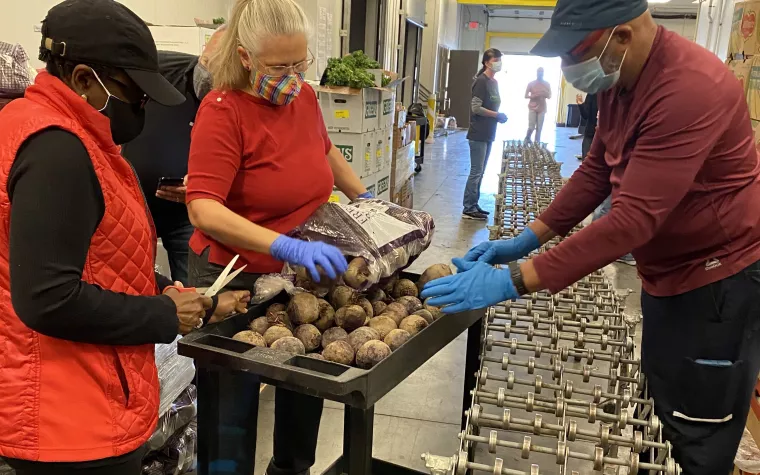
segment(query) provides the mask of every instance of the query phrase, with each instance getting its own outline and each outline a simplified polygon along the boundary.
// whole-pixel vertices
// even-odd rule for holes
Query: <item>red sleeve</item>
[[[744,99],[731,94],[731,88],[717,86],[709,80],[684,82],[682,77],[678,77],[660,86],[642,125],[623,177],[619,192],[613,201],[610,213],[579,232],[549,251],[536,257],[534,263],[542,285],[552,292],[557,292],[648,242],[687,193],[708,156],[725,131],[728,123],[725,117],[731,117]]]
[[[326,128],[325,122],[317,94],[316,93],[311,86],[308,86],[314,96],[315,100],[317,117],[317,123],[322,137],[325,145],[325,156],[329,153],[332,148],[332,143]]]
[[[243,147],[240,127],[233,97],[215,92],[208,95],[200,107],[193,128],[188,167],[187,202],[199,199],[211,199],[225,204],[231,186],[241,164]]]
[[[559,235],[564,236],[597,208],[611,192],[610,176],[611,170],[604,160],[605,146],[597,135],[594,140],[587,156],[544,213],[537,218]]]

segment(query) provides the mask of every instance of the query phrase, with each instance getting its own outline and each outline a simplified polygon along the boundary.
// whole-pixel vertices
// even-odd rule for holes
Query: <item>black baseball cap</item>
[[[186,98],[160,74],[157,49],[149,29],[145,22],[125,6],[113,0],[67,0],[50,9],[42,25],[42,37],[41,52],[48,50],[52,56],[57,56],[72,61],[121,69],[132,79],[149,98],[163,105],[172,106],[182,104]]]
[[[614,27],[628,22],[644,14],[648,8],[648,0],[558,0],[551,18],[551,25],[549,29],[531,51],[531,54],[546,57],[554,57],[568,54],[589,35],[596,31]]]

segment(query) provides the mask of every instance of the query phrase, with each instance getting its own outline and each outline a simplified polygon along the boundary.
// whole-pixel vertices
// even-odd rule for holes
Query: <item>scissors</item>
[[[213,304],[199,324],[197,328],[203,327],[212,317],[217,305],[218,301],[216,297],[219,292],[223,289],[243,271],[247,267],[245,265],[230,274],[235,263],[236,263],[240,255],[236,255],[228,264],[213,284],[203,292],[204,296],[213,298]],[[201,293],[195,287],[180,287],[172,285],[163,290],[175,289],[179,292],[196,292]]]

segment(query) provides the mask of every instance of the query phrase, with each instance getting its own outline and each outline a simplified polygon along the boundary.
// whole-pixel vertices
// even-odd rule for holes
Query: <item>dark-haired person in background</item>
[[[146,24],[130,10],[113,0],[67,0],[52,8],[43,22],[40,60],[47,62],[47,72],[40,72],[23,97],[12,102],[0,112],[0,393],[0,456],[21,475],[138,475],[141,471],[142,447],[155,430],[159,400],[159,386],[154,357],[154,344],[167,343],[199,326],[207,315],[216,320],[245,305],[248,292],[223,294],[217,302],[193,292],[182,292],[170,287],[171,281],[154,273],[155,232],[133,169],[121,155],[119,145],[135,138],[143,128],[145,102],[152,100],[168,106],[181,104],[185,98],[159,74],[156,47]]]
[[[184,178],[187,172],[191,132],[201,101],[212,88],[212,78],[208,68],[209,60],[219,43],[227,25],[222,25],[213,34],[200,57],[184,53],[165,51],[158,51],[159,69],[162,75],[186,97],[185,102],[179,106],[168,107],[153,101],[147,103],[145,109],[145,126],[141,134],[123,147],[123,156],[132,163],[138,176],[156,227],[157,234],[168,254],[172,279],[187,285],[189,241],[195,229],[189,219],[185,202],[186,186],[166,186],[158,188],[159,179],[163,177]]]
[[[655,411],[663,422],[663,437],[673,444],[673,456],[687,475],[730,474],[760,370],[760,169],[745,94],[739,81],[715,54],[655,23],[646,0],[558,0],[549,29],[531,52],[540,56],[561,56],[564,77],[576,88],[589,94],[598,93],[600,116],[597,132],[587,157],[548,208],[515,239],[482,243],[456,262],[461,273],[428,283],[421,297],[436,297],[430,305],[448,305],[446,313],[484,307],[544,289],[555,293],[632,250],[642,282],[642,371],[646,376]],[[515,262],[558,235],[565,235],[612,194],[611,212],[545,252],[502,271],[492,265]]]
[[[466,185],[463,203],[463,218],[483,221],[487,220],[489,213],[479,206],[480,190],[484,173],[496,133],[497,124],[507,122],[507,116],[499,111],[501,103],[498,85],[494,75],[502,69],[502,53],[496,49],[489,49],[484,54],[482,61],[482,67],[475,78],[472,88],[472,93],[470,125],[467,137],[469,142],[471,162],[470,172]]]

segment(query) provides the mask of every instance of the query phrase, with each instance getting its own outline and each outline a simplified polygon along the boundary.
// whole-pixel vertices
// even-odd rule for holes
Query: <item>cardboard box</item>
[[[382,106],[383,94],[395,96],[395,89],[404,79],[398,79],[396,73],[384,72],[392,77],[392,82],[385,88],[373,88],[357,89],[345,87],[317,86],[313,89],[318,93],[321,108],[328,131],[335,131],[353,133],[371,132],[380,129],[384,120]]]
[[[384,141],[383,166],[383,170],[390,171],[392,159],[393,141],[393,129],[390,129],[386,131],[385,130]]]
[[[366,187],[367,191],[371,193],[376,196],[378,196],[378,193],[376,183],[376,176],[372,174],[372,176],[361,179],[362,184]],[[340,192],[335,186],[331,195],[328,202],[335,202],[343,204],[348,204],[351,202],[346,195]]]
[[[328,91],[318,87],[320,105],[328,131],[337,131],[356,134],[374,131],[379,127],[379,110],[380,92],[371,88],[360,90],[341,88],[344,92]]]
[[[396,115],[395,106],[396,104],[395,99],[396,95],[394,90],[383,90],[381,93],[381,109],[379,129],[384,130],[392,127]]]
[[[729,54],[735,55],[739,54],[750,55],[754,55],[760,53],[760,40],[758,37],[758,21],[760,21],[760,1],[751,1],[735,3],[731,34],[729,41]]]
[[[329,135],[332,142],[341,152],[356,174],[361,178],[369,177],[376,172],[374,157],[375,157],[375,133],[369,133],[358,134],[354,133],[341,133],[331,132]]]
[[[387,141],[386,131],[382,130],[378,130],[375,134],[375,143],[376,147],[375,152],[375,173],[380,173],[385,170],[390,168],[390,162],[386,162],[385,157],[386,139]]]
[[[391,196],[395,196],[403,185],[414,173],[416,164],[415,159],[415,148],[412,143],[406,146],[394,151],[391,166],[390,180]]]
[[[215,30],[211,28],[192,26],[149,26],[150,31],[156,44],[158,50],[178,52],[195,55],[200,55],[209,41]]]
[[[747,83],[747,102],[751,120],[760,120],[760,61],[756,57],[751,63],[749,75],[749,79]]]
[[[744,90],[745,96],[747,95],[749,83],[749,78],[752,64],[752,60],[733,60],[735,61],[730,61],[728,65],[734,74],[741,82]]]
[[[391,201],[390,186],[390,168],[384,172],[376,174],[377,179],[376,188],[377,193],[376,197],[383,200],[387,201]]]
[[[393,195],[391,201],[398,205],[409,209],[413,209],[414,203],[413,197],[414,193],[414,176],[410,176],[398,189]]]

